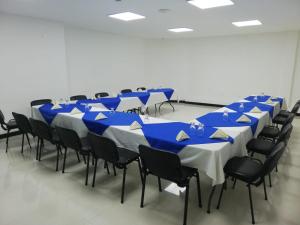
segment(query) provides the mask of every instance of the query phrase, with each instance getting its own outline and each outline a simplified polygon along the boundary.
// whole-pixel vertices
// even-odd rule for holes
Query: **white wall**
[[[0,97],[0,108],[8,119],[12,117],[10,112],[15,111],[30,115],[30,101],[33,99],[64,96],[67,94],[66,88],[67,84],[65,54],[64,31],[64,27],[59,24],[21,17],[11,16],[0,14]]]
[[[105,91],[118,93],[121,89],[128,88],[135,88],[144,84],[144,43],[142,39],[125,37],[93,31],[73,28],[66,28],[65,33],[67,61],[70,85],[70,94],[72,95],[82,93],[89,96],[93,95],[97,92]]]
[[[281,95],[289,98],[294,68],[294,62],[297,40],[298,36],[297,32],[285,32],[277,33],[231,36],[190,39],[166,40],[147,40],[146,59],[147,62],[145,71],[151,85],[157,85],[158,80],[163,80],[164,85],[175,87],[178,91],[182,99],[199,102],[227,104],[237,99],[250,94],[265,92],[274,95]]]
[[[94,31],[68,27],[63,24],[22,17],[0,14],[0,108],[9,119],[13,110],[30,115],[29,102],[33,99],[50,97],[55,99],[64,98],[72,94],[84,93],[90,96],[99,91],[116,92],[123,88],[134,88],[138,86],[157,87],[161,85],[175,88],[182,99],[202,102],[226,104],[249,94],[263,92],[284,96],[292,102],[300,98],[300,46],[296,47],[300,37],[298,32],[289,32],[217,37],[190,39],[162,40],[152,40],[126,37]]]

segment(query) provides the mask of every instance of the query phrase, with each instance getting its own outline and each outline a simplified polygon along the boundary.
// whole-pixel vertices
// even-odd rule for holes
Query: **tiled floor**
[[[137,171],[137,166],[133,163],[128,170],[125,201],[124,205],[120,205],[120,194],[122,174],[119,170],[117,177],[107,175],[102,165],[99,166],[95,188],[84,185],[84,178],[85,168],[83,162],[78,165],[75,154],[71,152],[68,159],[66,173],[55,172],[55,153],[52,147],[47,145],[45,155],[40,163],[34,160],[35,150],[30,151],[27,145],[23,156],[20,152],[20,137],[11,138],[9,151],[6,155],[4,139],[0,141],[0,225],[87,225],[99,224],[104,225],[130,225],[134,224],[143,225],[182,225],[183,213],[184,195],[179,197],[167,192],[159,193],[157,185],[157,181],[154,177],[150,177],[146,188],[145,205],[143,209],[139,208],[141,189],[141,183]],[[257,224],[268,225],[300,225],[300,119],[295,119],[293,132],[288,151],[284,155],[279,166],[279,172],[273,174],[273,188],[267,188],[269,200],[265,202],[262,187],[254,188],[253,193],[254,205]],[[197,209],[195,187],[192,182],[188,220],[188,225],[209,224],[222,225],[245,224],[251,224],[247,186],[238,182],[235,191],[230,188],[225,192],[220,211],[215,209],[217,198],[216,194],[213,203],[213,209],[211,214],[206,214],[206,206],[210,187],[208,178],[202,175],[201,180],[203,201],[205,208]],[[165,106],[161,117],[172,120],[188,121],[207,112],[214,110],[215,108],[184,105],[177,105],[174,114],[169,107]],[[166,187],[170,184],[164,181],[162,186]]]

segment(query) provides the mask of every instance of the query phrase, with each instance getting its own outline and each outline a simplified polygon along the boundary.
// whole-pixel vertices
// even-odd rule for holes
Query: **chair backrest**
[[[262,170],[261,176],[262,178],[267,175],[271,172],[272,172],[275,167],[277,164],[284,151],[285,147],[286,146],[284,142],[279,142],[281,143],[276,144],[272,151],[268,156],[264,163]]]
[[[283,128],[289,124],[291,124],[293,121],[295,117],[295,114],[290,114],[286,119],[283,125],[282,126],[281,130],[283,130]]]
[[[1,125],[3,124],[7,124],[5,122],[5,117],[1,110],[0,111],[0,121]]]
[[[295,114],[299,111],[300,106],[300,102],[297,102],[292,109],[291,112]]]
[[[33,106],[47,104],[52,102],[52,100],[50,99],[37,99],[39,100],[35,100],[31,101],[31,108]]]
[[[40,138],[50,141],[52,141],[52,134],[51,129],[49,125],[39,120],[37,120],[30,118],[29,121],[33,131],[35,135],[36,135]]]
[[[71,96],[70,99],[71,101],[78,100],[87,100],[87,96],[85,95],[74,95],[76,96]]]
[[[141,158],[144,171],[147,171],[154,175],[159,177],[165,179],[173,181],[179,180],[182,176],[182,168],[180,160],[177,154],[172,153],[152,148],[147,146],[141,145],[139,146],[140,158]]]
[[[137,91],[141,90],[144,91],[147,89],[144,87],[139,87],[138,86]]]
[[[277,140],[277,143],[282,142],[283,142],[287,145],[289,141],[293,128],[292,124],[290,123],[288,124],[284,127],[283,128],[280,132],[279,136]]]
[[[106,92],[99,92],[101,93],[96,93],[95,96],[96,98],[107,97],[110,95]]]
[[[29,133],[33,134],[33,131],[30,123],[28,119],[25,115],[13,112],[12,113],[12,114],[20,131],[23,133]]]
[[[117,148],[117,147],[114,141],[108,138],[100,136],[96,134],[89,132],[88,135],[88,140],[91,147],[91,150],[93,154],[94,154],[96,158],[100,158],[106,161],[113,163],[117,162],[119,159],[119,154]]]
[[[55,128],[59,137],[59,138],[62,143],[64,147],[70,148],[74,150],[79,151],[81,150],[82,146],[80,138],[79,138],[77,133],[73,130],[56,126]]]
[[[123,94],[127,93],[131,93],[133,91],[130,89],[125,89],[121,90],[121,93]]]

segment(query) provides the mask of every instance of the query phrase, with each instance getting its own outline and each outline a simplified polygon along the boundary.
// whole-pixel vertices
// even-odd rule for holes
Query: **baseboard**
[[[11,132],[9,133],[9,137],[20,135],[22,133],[19,131],[14,131],[16,132]],[[4,134],[0,134],[0,139],[6,139],[7,138],[7,134],[6,133]]]
[[[195,105],[203,106],[218,107],[223,107],[226,105],[216,104],[210,103],[196,102],[181,100],[178,102],[181,103]],[[171,102],[175,103],[178,101],[174,100],[171,100]]]

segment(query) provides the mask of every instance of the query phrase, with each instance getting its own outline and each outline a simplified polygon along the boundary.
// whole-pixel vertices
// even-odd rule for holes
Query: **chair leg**
[[[95,186],[95,182],[97,167],[98,160],[96,157],[94,167],[93,181],[92,186],[93,188]]]
[[[137,160],[140,174],[141,180],[142,183],[143,181],[142,169],[141,166],[140,159],[138,158]]]
[[[41,157],[42,149],[44,146],[44,142],[42,138],[39,150],[39,157],[38,161],[41,161]]]
[[[275,171],[278,172],[278,165],[276,163]]]
[[[40,139],[38,136],[38,139],[36,147],[36,160],[38,160],[39,148],[40,143]]]
[[[22,143],[21,152],[23,155],[24,143],[24,132],[22,135]]]
[[[56,171],[58,171],[59,160],[60,150],[60,146],[58,145],[56,145],[57,149],[57,153],[56,166]]]
[[[79,163],[81,162],[80,157],[78,151],[76,151],[77,158]]]
[[[266,189],[265,178],[263,178],[263,184],[265,197],[265,200],[268,200],[267,193]]]
[[[6,143],[6,154],[8,152],[8,148],[9,138],[10,131],[8,128],[7,132]]]
[[[147,176],[148,175],[144,174],[142,184],[142,192],[140,206],[142,209],[144,205],[144,198],[145,192],[146,180]]]
[[[183,225],[186,225],[187,221],[187,213],[188,209],[189,193],[189,183],[186,187],[185,199],[184,214]]]
[[[220,207],[221,201],[223,194],[223,192],[225,188],[226,184],[226,180],[225,180],[222,186],[219,198],[218,203],[216,208],[219,209]]]
[[[85,165],[87,162],[85,155],[81,156],[83,157],[84,163]]]
[[[110,175],[110,171],[109,168],[107,161],[106,160],[104,166],[106,169],[108,174]]]
[[[210,212],[211,204],[212,200],[216,187],[216,185],[214,185],[211,190],[210,196],[209,197],[207,211],[208,215]]]
[[[269,175],[269,186],[272,187],[271,173],[269,173],[268,177]]]
[[[118,175],[116,173],[116,169],[114,163],[113,166],[114,176]]]
[[[197,187],[198,197],[198,204],[201,209],[202,207],[202,203],[201,192],[200,181],[200,177],[198,171],[196,174]]]
[[[89,172],[89,168],[90,154],[88,154],[87,159],[86,175],[85,185],[88,185],[88,178]]]
[[[67,152],[67,148],[65,148],[65,150],[63,162],[63,166],[62,173],[66,172],[65,171],[65,167]]]
[[[126,176],[126,172],[127,170],[126,165],[123,170],[123,176],[122,187],[121,202],[123,205],[124,199],[125,185]]]
[[[235,189],[236,184],[237,180],[238,179],[234,178],[234,182],[232,188],[233,189]]]
[[[250,184],[246,185],[248,186],[249,195],[250,205],[251,210],[252,224],[255,224],[254,214],[253,207],[252,196],[251,192],[251,188]]]
[[[160,177],[157,177],[158,179],[159,192],[162,192],[162,188],[161,181]]]
[[[32,149],[29,138],[27,133],[24,135],[26,135],[27,141],[29,145],[30,149]]]

